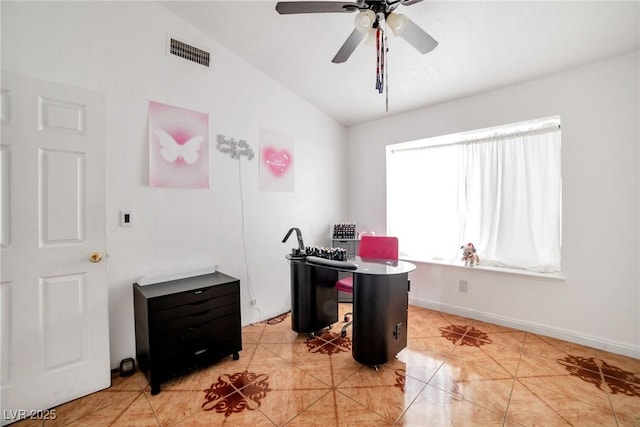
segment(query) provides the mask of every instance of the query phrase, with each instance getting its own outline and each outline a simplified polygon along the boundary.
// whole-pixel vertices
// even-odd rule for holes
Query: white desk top
[[[410,262],[398,260],[399,261],[390,260],[355,257],[355,262],[358,266],[358,268],[352,272],[363,274],[384,275],[408,273],[416,269],[416,266]]]
[[[312,262],[307,261],[304,259],[298,259],[298,261],[305,261],[308,265],[320,267],[358,274],[383,275],[388,275],[408,273],[414,270],[416,266],[409,262],[398,260],[399,261],[391,260],[356,257],[349,260],[357,265],[357,268],[343,268],[339,266],[335,266]],[[285,257],[291,260],[290,254]]]

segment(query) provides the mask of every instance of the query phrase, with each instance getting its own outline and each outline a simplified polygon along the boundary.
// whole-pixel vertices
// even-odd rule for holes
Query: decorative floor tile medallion
[[[567,357],[557,360],[559,364],[563,365],[570,374],[594,385],[601,390],[606,391],[612,394],[624,394],[628,396],[640,397],[640,377],[633,373],[609,364],[602,360],[595,358],[586,358],[578,356],[568,355]],[[608,391],[605,387],[608,386]]]
[[[471,326],[457,325],[450,325],[446,327],[439,328],[442,336],[459,346],[463,346],[463,345],[479,347],[486,344],[491,344],[492,341],[487,334]]]
[[[245,370],[245,371],[229,375],[223,375],[219,377],[217,382],[211,385],[211,387],[205,390],[205,401],[201,407],[207,411],[214,410],[219,413],[224,413],[226,418],[234,412],[240,412],[247,408],[250,409],[249,404],[249,400],[257,406],[260,406],[261,400],[265,398],[267,394],[270,390],[268,380],[268,375],[251,373]]]
[[[393,386],[400,388],[400,390],[404,393],[405,389],[406,377],[406,373],[405,369],[399,368],[400,369],[396,369],[395,373],[396,377],[396,384]]]
[[[320,336],[317,336],[307,339],[306,344],[309,352],[316,353],[326,354],[330,356],[337,353],[351,351],[351,339],[348,337],[343,337],[338,333],[328,331]]]
[[[52,424],[89,426],[102,425],[183,427],[188,426],[252,427],[265,426],[323,426],[351,425],[361,427],[404,425],[431,427],[442,424],[466,427],[487,426],[611,426],[640,427],[640,360],[622,355],[593,351],[562,340],[547,340],[529,332],[501,333],[502,329],[461,317],[452,317],[419,307],[411,307],[408,313],[407,334],[416,338],[397,358],[375,369],[361,367],[351,354],[352,340],[340,336],[340,328],[325,329],[313,335],[291,333],[291,312],[244,327],[242,331],[252,339],[243,351],[243,362],[232,362],[226,357],[209,368],[195,369],[183,378],[170,380],[159,396],[150,396],[148,379],[139,368],[133,375],[121,377],[119,373],[112,374],[111,388],[63,404],[46,412],[56,418]],[[10,427],[49,426],[49,421],[27,419],[13,423]],[[352,304],[343,304],[339,313],[351,310]]]

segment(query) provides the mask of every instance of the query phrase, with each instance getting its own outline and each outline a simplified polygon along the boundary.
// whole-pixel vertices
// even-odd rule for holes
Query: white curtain
[[[401,256],[418,260],[458,261],[461,255],[460,245],[472,242],[478,251],[482,265],[506,266],[544,272],[560,271],[562,185],[561,180],[560,131],[557,124],[532,130],[495,133],[450,144],[387,149],[387,234],[399,236]]]

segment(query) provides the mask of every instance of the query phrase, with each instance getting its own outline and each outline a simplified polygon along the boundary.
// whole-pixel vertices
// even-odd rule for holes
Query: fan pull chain
[[[387,113],[389,110],[389,94],[387,70],[386,71],[388,50],[387,33],[379,26],[376,31],[376,51],[377,55],[376,76],[376,90],[381,94],[386,92],[385,103],[385,109]]]
[[[384,91],[384,63],[385,49],[384,45],[383,32],[379,26],[376,31],[376,48],[377,56],[376,79],[376,89],[381,95]]]
[[[388,112],[389,110],[389,79],[387,67],[388,44],[387,39],[387,30],[384,33],[384,61],[385,69],[384,67],[385,79],[385,111]],[[386,20],[385,22],[385,29],[386,27]]]

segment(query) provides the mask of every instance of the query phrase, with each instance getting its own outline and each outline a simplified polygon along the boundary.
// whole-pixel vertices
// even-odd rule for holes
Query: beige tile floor
[[[339,325],[313,338],[292,332],[289,314],[243,328],[243,350],[237,362],[228,357],[209,367],[163,384],[161,393],[152,397],[145,378],[140,372],[124,378],[115,375],[110,388],[57,407],[55,420],[17,422],[13,426],[217,426],[392,426],[621,426],[640,427],[640,360],[609,353],[538,335],[412,306],[409,310],[408,346],[393,360],[376,370],[355,362],[352,357],[350,335],[341,339]],[[341,315],[350,309],[350,304],[340,304]]]

